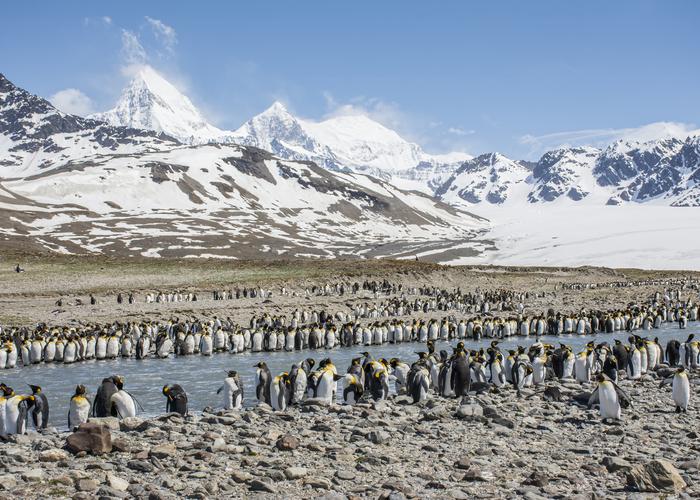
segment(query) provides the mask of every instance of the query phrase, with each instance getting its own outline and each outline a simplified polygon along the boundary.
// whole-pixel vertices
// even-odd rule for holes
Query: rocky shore
[[[558,391],[538,389],[523,392],[520,397],[511,389],[472,396],[463,402],[435,397],[415,406],[404,396],[369,404],[324,406],[313,399],[282,413],[263,405],[237,412],[205,412],[185,418],[173,413],[150,419],[94,419],[75,434],[55,433],[18,435],[0,444],[0,495],[6,498],[48,497],[95,498],[354,498],[657,498],[661,495],[683,498],[700,497],[699,414],[694,404],[700,396],[697,377],[691,381],[691,407],[686,414],[674,414],[669,385],[661,388],[653,373],[636,382],[622,380],[620,385],[632,398],[633,406],[624,410],[622,422],[602,422],[596,409],[588,409],[584,403],[594,386],[553,382],[562,397],[556,401]]]

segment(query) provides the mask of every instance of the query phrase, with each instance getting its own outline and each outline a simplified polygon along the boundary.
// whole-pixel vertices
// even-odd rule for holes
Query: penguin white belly
[[[183,346],[183,354],[186,355],[190,355],[194,353],[195,347],[195,339],[193,335],[189,335],[184,339]]]
[[[77,353],[77,347],[75,342],[70,341],[65,347],[64,351],[63,362],[68,364],[75,362]]]
[[[285,338],[285,345],[284,347],[285,351],[293,351],[294,349],[295,340],[295,336],[293,332],[288,332]]]
[[[136,407],[134,399],[126,392],[124,390],[120,390],[111,396],[111,402],[116,408],[118,413],[119,418],[123,418],[132,417],[136,416]]]
[[[210,335],[203,335],[201,341],[200,353],[205,356],[211,355],[213,351],[213,345],[212,340]]]
[[[590,374],[587,357],[583,356],[577,356],[574,365],[574,369],[576,381],[581,383],[590,381]]]
[[[106,339],[100,338],[99,338],[96,343],[95,355],[96,359],[101,360],[106,358],[107,348],[107,344]]]
[[[110,338],[107,343],[106,352],[106,356],[108,359],[112,359],[116,358],[119,352],[119,342],[117,338]]]
[[[4,348],[0,348],[0,369],[5,369],[7,363],[8,353]]]
[[[615,419],[619,420],[621,416],[621,411],[617,393],[612,383],[608,381],[599,383],[598,391],[600,407],[600,416],[604,419]]]
[[[270,393],[271,405],[274,410],[284,411],[286,408],[286,402],[287,402],[282,385],[285,382],[277,380],[273,380],[270,387]]]
[[[25,429],[26,423],[23,418],[20,418],[21,414],[19,406],[23,400],[23,396],[14,396],[7,399],[5,405],[5,432],[7,435],[18,434],[23,434]]]
[[[73,429],[83,423],[87,422],[89,416],[90,404],[86,398],[82,397],[75,397],[71,399],[69,411],[69,428]]]
[[[318,384],[317,390],[316,392],[317,398],[323,399],[329,403],[333,403],[333,394],[334,388],[333,375],[331,371],[326,371],[322,374]]]
[[[0,435],[4,435],[6,432],[5,428],[6,426],[6,400],[4,397],[0,397]]]
[[[166,358],[169,356],[172,349],[172,341],[168,338],[166,338],[161,344],[157,352],[158,357],[162,358]]]
[[[307,379],[306,375],[303,370],[299,369],[295,380],[294,393],[293,397],[295,402],[299,402],[303,400],[307,387]]]
[[[253,334],[252,339],[252,346],[251,348],[252,352],[260,352],[262,349],[262,334],[258,332],[257,332]]]
[[[37,342],[33,342],[31,346],[30,355],[31,363],[34,364],[40,363],[42,360],[42,348],[41,344]]]
[[[672,388],[672,394],[674,403],[682,410],[687,410],[690,397],[690,387],[688,378],[685,373],[679,373],[674,376]]]
[[[5,368],[15,368],[17,361],[17,349],[13,349],[7,353],[7,358]]]

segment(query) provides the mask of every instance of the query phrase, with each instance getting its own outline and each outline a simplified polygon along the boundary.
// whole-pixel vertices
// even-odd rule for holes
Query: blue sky
[[[660,128],[682,131],[700,127],[700,39],[697,35],[700,1],[565,1],[425,2],[393,1],[314,2],[49,2],[17,2],[3,6],[0,36],[0,71],[16,83],[46,98],[66,89],[78,89],[75,106],[85,110],[104,110],[112,106],[127,79],[124,69],[134,57],[144,59],[185,91],[211,121],[222,128],[234,128],[278,99],[284,102],[296,115],[319,119],[345,106],[370,115],[435,153],[459,149],[473,154],[497,150],[518,158],[534,158],[547,148],[560,144],[603,143],[621,136],[634,136],[637,127],[657,122],[673,122]]]

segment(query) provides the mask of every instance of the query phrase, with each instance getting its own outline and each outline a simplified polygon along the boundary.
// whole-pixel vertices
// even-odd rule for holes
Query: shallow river
[[[125,376],[125,388],[141,403],[145,412],[142,416],[154,415],[165,411],[165,397],[161,394],[162,385],[177,383],[183,386],[188,395],[190,411],[199,412],[206,406],[221,407],[221,399],[216,393],[228,370],[237,370],[243,379],[247,407],[255,404],[254,365],[261,360],[266,361],[273,375],[289,370],[292,364],[308,357],[319,359],[330,357],[340,372],[344,372],[352,359],[359,356],[359,352],[367,350],[376,358],[397,357],[410,363],[417,358],[413,352],[426,349],[424,345],[413,342],[402,344],[346,348],[341,347],[330,350],[230,354],[222,353],[207,357],[196,355],[163,359],[150,358],[145,360],[123,359],[81,362],[69,365],[56,363],[35,365],[0,371],[0,381],[12,387],[18,393],[31,393],[27,384],[40,385],[49,400],[51,424],[61,429],[65,429],[69,402],[77,384],[84,384],[88,389],[90,400],[94,395],[100,382],[106,376],[117,374]],[[627,342],[628,332],[620,332],[612,335],[604,334],[583,336],[567,335],[557,337],[543,336],[540,340],[554,344],[562,342],[572,346],[575,353],[592,340],[612,343],[615,337]],[[658,337],[663,347],[669,339],[685,340],[690,332],[700,336],[700,322],[694,322],[687,329],[679,330],[676,323],[666,324],[659,330],[635,332],[641,336]],[[535,338],[512,337],[502,341],[499,347],[506,350],[519,345],[528,346],[535,342]],[[491,338],[478,341],[464,341],[469,349],[489,346]],[[458,342],[438,342],[436,350],[447,349]]]

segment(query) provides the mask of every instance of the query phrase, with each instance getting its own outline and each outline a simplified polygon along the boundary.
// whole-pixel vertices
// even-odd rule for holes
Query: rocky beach
[[[698,376],[691,377],[691,407],[687,413],[675,414],[669,385],[660,388],[656,373],[650,373],[638,381],[621,380],[620,386],[632,398],[632,406],[623,410],[621,422],[603,422],[595,408],[589,409],[585,403],[595,386],[567,381],[548,383],[547,389],[523,390],[520,396],[510,387],[455,400],[435,396],[414,406],[406,395],[368,404],[326,406],[313,399],[279,413],[264,404],[240,411],[206,411],[196,415],[165,414],[156,418],[92,419],[74,434],[47,432],[12,436],[0,446],[0,488],[6,498],[38,497],[103,498],[395,498],[658,498],[662,496],[685,498],[700,496],[696,399],[699,393]]]

